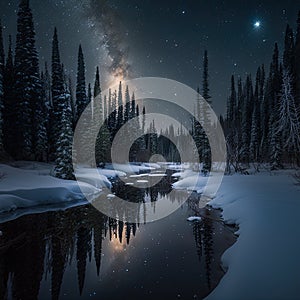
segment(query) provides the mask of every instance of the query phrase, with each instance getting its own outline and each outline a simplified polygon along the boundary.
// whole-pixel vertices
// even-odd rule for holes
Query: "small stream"
[[[156,222],[144,224],[142,219],[137,223],[128,223],[115,220],[103,215],[91,205],[87,205],[61,210],[23,216],[15,220],[0,224],[0,229],[3,233],[0,239],[0,299],[132,299],[202,299],[214,289],[224,274],[221,264],[221,255],[235,242],[234,229],[224,224],[221,219],[221,212],[208,207],[201,210],[202,221],[190,223],[185,219],[195,214],[193,208],[198,199],[198,195],[193,193],[188,201],[172,214]],[[133,194],[131,188],[118,181],[114,182],[114,192],[123,197],[135,197],[134,201],[142,204],[146,201],[152,201],[155,214],[155,203],[163,197],[169,201],[181,201],[180,196],[185,197],[185,192],[178,192],[175,199],[169,199],[168,194],[171,190],[172,177],[170,172],[158,184],[151,188],[140,189]]]

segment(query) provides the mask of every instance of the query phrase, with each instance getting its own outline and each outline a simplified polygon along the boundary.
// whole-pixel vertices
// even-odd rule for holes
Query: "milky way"
[[[125,44],[124,37],[125,34],[121,23],[121,18],[116,9],[106,0],[87,0],[86,4],[84,7],[84,12],[93,26],[99,31],[99,35],[100,41],[107,51],[110,59],[110,64],[109,69],[110,73],[116,77],[127,78],[131,77],[132,73],[131,67],[128,61],[128,50]]]

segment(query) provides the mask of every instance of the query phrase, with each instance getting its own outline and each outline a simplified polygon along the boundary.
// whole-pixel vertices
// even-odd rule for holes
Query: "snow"
[[[124,172],[127,174],[138,174],[142,172],[151,172],[151,171],[156,169],[155,167],[151,166],[146,166],[145,164],[141,165],[127,164],[106,164],[106,168],[119,171]],[[151,165],[153,165],[152,163]]]
[[[200,174],[192,171],[186,171],[179,173],[175,173],[176,177],[180,177],[181,179],[173,184],[173,188],[177,190],[185,190],[192,191],[196,190],[199,194],[202,192],[207,182],[208,178],[208,177],[201,176]]]
[[[197,221],[201,221],[202,220],[201,217],[195,216],[190,216],[192,217],[188,217],[187,220],[187,221],[192,222]]]
[[[109,180],[118,177],[125,177],[127,172],[131,174],[150,172],[161,167],[153,163],[138,165],[128,165],[120,164],[114,165],[115,169],[110,165],[105,169],[98,168],[97,170],[84,166],[79,166],[75,171],[76,177],[78,181],[63,180],[53,177],[53,171],[54,165],[45,163],[21,161],[17,161],[8,165],[0,164],[0,205],[1,221],[5,220],[25,214],[24,209],[27,209],[28,213],[31,211],[40,212],[45,211],[45,207],[52,209],[54,206],[66,208],[64,203],[69,203],[69,205],[81,204],[85,204],[86,200],[84,194],[91,200],[101,193],[102,188],[111,188],[112,184]],[[4,212],[9,212],[10,216],[3,216]],[[141,176],[149,176],[149,173],[145,174],[141,174]],[[148,181],[140,181],[140,183],[144,183]]]
[[[300,275],[300,244],[299,240],[300,232],[299,220],[300,198],[300,192],[299,187],[295,186],[290,172],[264,172],[253,175],[241,175],[225,176],[222,184],[215,198],[209,204],[216,208],[222,208],[224,220],[228,223],[234,223],[239,226],[237,242],[225,252],[222,258],[222,262],[227,271],[218,286],[206,299],[210,300],[219,299],[229,300],[250,299],[295,299],[299,293]]]
[[[31,170],[29,164],[25,164],[25,169],[17,168],[10,166],[0,164],[0,173],[3,174],[0,180],[0,213],[14,210],[18,208],[27,208],[35,206],[52,204],[64,202],[85,200],[81,190],[82,190],[92,197],[98,195],[101,191],[100,186],[88,184],[89,178],[83,178],[82,182],[63,180],[50,176],[51,165],[37,165],[39,166]]]

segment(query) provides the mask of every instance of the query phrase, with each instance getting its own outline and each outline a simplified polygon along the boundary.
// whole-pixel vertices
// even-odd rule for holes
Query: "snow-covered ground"
[[[46,164],[30,163],[23,162],[16,167],[5,165],[0,165],[0,212],[5,212],[15,210],[18,208],[25,208],[44,205],[54,204],[64,202],[79,201],[84,199],[81,189],[85,191],[87,194],[96,196],[101,190],[100,186],[88,184],[84,177],[81,182],[61,180],[50,176],[51,166]],[[102,180],[107,180],[106,177]]]
[[[116,170],[112,169],[112,165],[108,165],[106,169],[97,169],[99,174],[95,174],[95,170],[93,171],[89,168],[81,166],[75,170],[77,181],[62,180],[51,176],[53,165],[44,163],[20,161],[16,161],[8,165],[0,164],[0,214],[14,211],[13,215],[18,215],[15,211],[18,209],[30,209],[29,212],[38,210],[38,206],[43,212],[46,207],[62,206],[65,207],[67,203],[74,206],[74,203],[85,203],[85,198],[82,192],[92,198],[100,194],[103,187],[111,188],[111,184],[110,180],[116,177],[124,177],[130,174],[144,172],[149,172],[161,168],[157,164],[129,165],[115,164]]]
[[[209,204],[216,208],[222,208],[224,220],[229,223],[234,223],[239,226],[237,242],[223,254],[222,261],[227,272],[217,287],[206,299],[211,300],[221,300],[259,299],[263,300],[274,299],[299,299],[300,273],[300,243],[299,239],[300,235],[299,217],[300,209],[300,188],[294,184],[293,171],[279,171],[275,172],[262,172],[255,175],[239,175],[225,176],[216,197]],[[194,180],[195,175],[186,177],[174,185],[178,188],[189,188],[190,182]],[[197,189],[202,190],[204,182],[199,179]]]

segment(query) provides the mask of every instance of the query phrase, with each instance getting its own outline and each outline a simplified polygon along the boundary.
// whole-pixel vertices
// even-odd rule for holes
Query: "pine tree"
[[[64,79],[64,75],[62,66],[60,62],[60,58],[58,42],[57,30],[55,27],[53,39],[52,60],[52,86],[53,116],[52,130],[53,128],[54,155],[56,164],[54,172],[56,177],[63,179],[74,179],[72,159],[72,143],[73,139],[72,120],[72,115],[70,99],[70,94],[67,88],[67,84]]]
[[[50,160],[56,161],[56,156],[57,146],[56,148],[58,138],[60,134],[60,122],[62,118],[62,112],[60,109],[60,103],[62,100],[62,95],[64,95],[64,91],[63,72],[60,60],[59,44],[58,41],[57,30],[55,27],[52,45],[52,82],[51,86],[52,100],[52,104],[53,108],[51,112],[51,125],[50,144],[51,148],[50,153]]]
[[[209,92],[209,88],[208,77],[209,79],[208,70],[208,55],[206,49],[204,53],[203,66],[203,74],[202,89],[203,97],[210,106],[212,105],[211,96],[210,98]],[[211,154],[209,142],[208,137],[210,133],[209,132],[205,132],[206,136],[203,139],[202,155],[203,165],[202,171],[205,175],[206,174],[210,171],[211,167]],[[204,123],[207,124],[206,128],[210,127],[212,121],[210,115],[208,107],[205,104],[202,109],[203,109]]]
[[[79,46],[78,57],[78,63],[77,78],[76,93],[77,119],[78,120],[83,112],[87,105],[86,87],[85,76],[85,66],[84,57],[81,45]]]
[[[16,110],[16,101],[14,93],[15,79],[15,73],[13,59],[12,44],[12,40],[10,35],[9,37],[9,46],[8,53],[4,70],[3,84],[4,84],[4,98],[3,121],[4,145],[6,152],[13,156],[17,155],[16,154],[16,142],[15,138],[16,126],[16,117],[17,119]]]
[[[2,28],[2,24],[0,19],[0,154],[4,152],[4,142],[3,131],[3,127],[4,103],[4,74],[5,58],[3,42]]]
[[[35,139],[35,144],[34,142],[35,148],[35,160],[40,161],[47,161],[48,147],[47,123],[49,119],[49,111],[47,105],[47,93],[45,89],[44,91],[45,76],[42,72],[41,77],[42,87],[42,94],[39,98],[36,104],[35,113],[35,127],[36,127],[34,139]]]
[[[126,86],[125,95],[125,104],[124,119],[124,123],[128,122],[129,118],[130,120],[130,115],[131,109],[130,104],[131,104],[129,91],[128,86]]]
[[[206,49],[204,53],[203,66],[203,73],[202,90],[202,95],[205,100],[211,105],[212,103],[210,99],[211,99],[211,96],[209,94],[209,85],[208,78],[209,80],[208,67],[208,54]]]
[[[236,134],[235,133],[236,149],[236,160],[239,164],[240,160],[240,158],[242,143],[242,111],[244,104],[244,96],[242,84],[242,80],[239,76],[237,86],[237,103],[235,112],[236,130],[235,128]]]
[[[93,94],[94,98],[95,98],[101,94],[100,78],[99,67],[97,67],[96,72],[96,74],[94,86],[94,92]]]
[[[45,62],[45,67],[44,74],[43,72],[41,77],[42,89],[42,105],[44,108],[44,120],[43,120],[45,128],[46,134],[44,142],[47,144],[45,149],[46,153],[45,156],[45,160],[48,162],[50,159],[50,143],[51,127],[52,123],[51,119],[52,113],[53,106],[52,108],[51,89],[50,75],[49,72],[47,62]]]
[[[16,158],[21,159],[30,160],[34,158],[34,147],[35,125],[34,116],[35,114],[36,104],[41,96],[41,85],[39,75],[39,67],[38,56],[35,45],[35,34],[31,9],[30,9],[28,0],[21,0],[19,5],[15,59],[15,74],[16,78],[15,85],[15,93],[17,101],[16,137],[17,148]]]
[[[118,128],[121,128],[123,124],[124,119],[123,112],[123,103],[122,88],[122,84],[120,81],[119,85],[118,98],[118,111],[117,124]]]
[[[251,128],[253,108],[253,89],[251,77],[249,74],[247,77],[245,86],[244,91],[244,101],[242,121],[242,136],[241,157],[241,161],[244,163],[248,164],[250,160],[250,146],[251,132]]]
[[[288,70],[284,70],[283,82],[282,86],[282,90],[279,109],[278,130],[282,137],[284,142],[283,146],[287,155],[288,155],[288,160],[294,163],[299,162],[300,142],[300,132],[299,113],[296,107],[295,100],[294,100],[292,83],[293,83],[291,74]]]
[[[96,161],[97,165],[104,165],[109,160],[108,155],[109,157],[110,141],[110,134],[106,125],[104,121],[103,106],[103,102],[101,92],[99,68],[97,67],[95,82],[94,87],[94,105],[93,128],[93,132],[98,132],[95,148]],[[100,123],[102,128],[98,128]]]
[[[300,110],[300,11],[299,9],[297,23],[297,28],[295,46],[295,100],[298,110]]]
[[[260,108],[261,104],[260,103],[260,92],[261,76],[262,76],[261,72],[261,68],[259,67],[257,71],[256,77],[255,94],[254,92],[253,102],[253,106],[251,130],[250,149],[250,158],[252,162],[259,162],[260,160],[260,143],[261,139]]]
[[[283,60],[283,67],[290,72],[290,73],[293,77],[295,74],[295,49],[293,31],[292,29],[288,24],[286,28],[285,39],[284,47]]]

